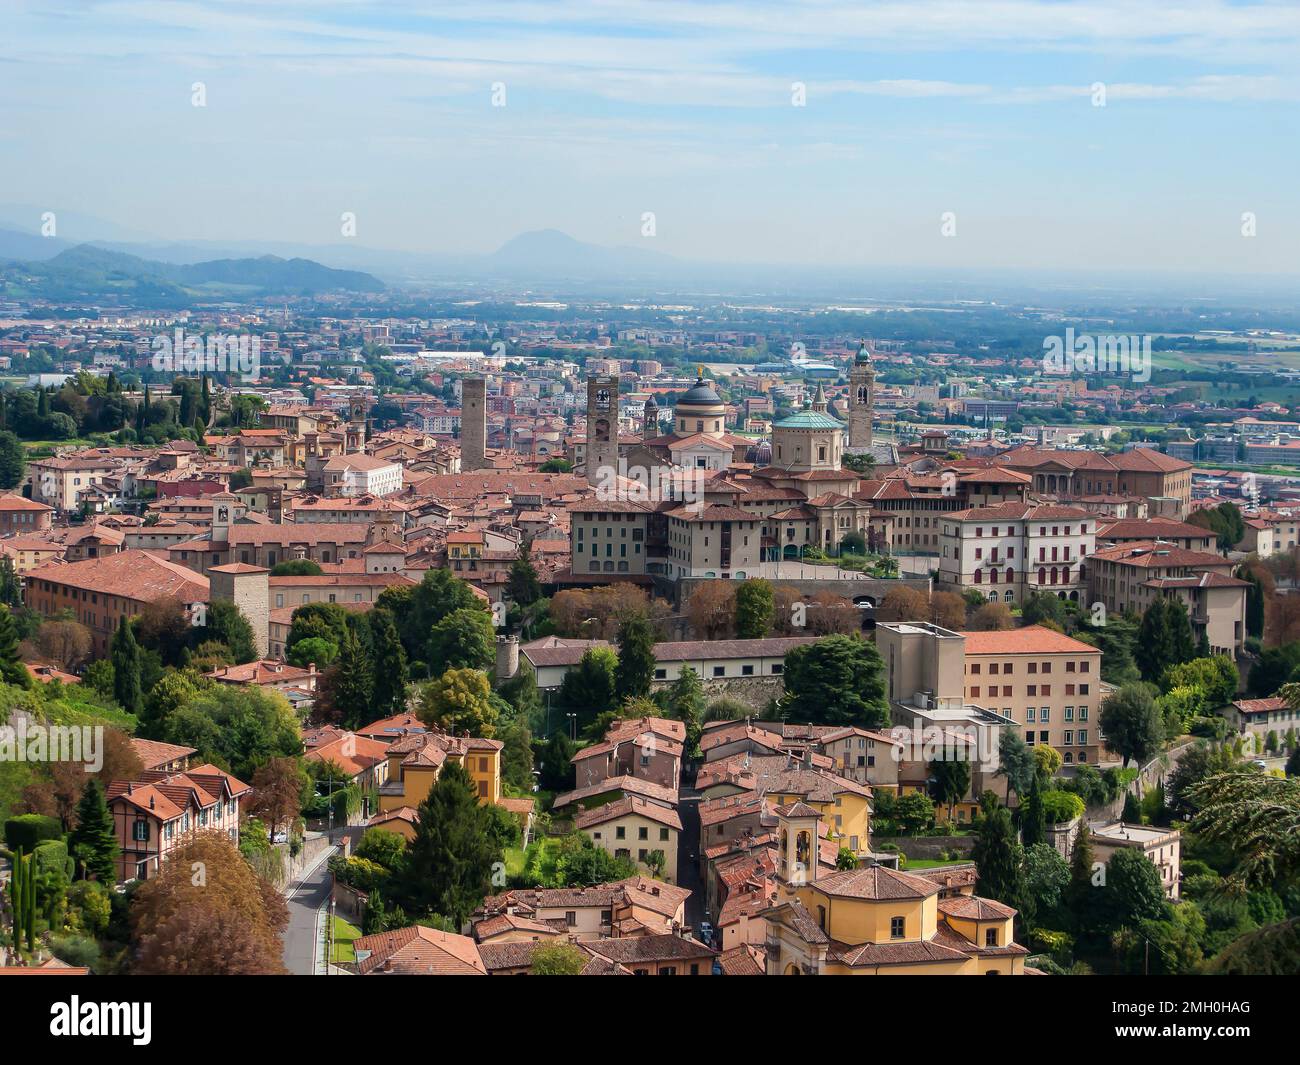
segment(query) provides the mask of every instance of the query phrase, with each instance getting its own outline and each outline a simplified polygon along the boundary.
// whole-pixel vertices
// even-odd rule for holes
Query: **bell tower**
[[[862,339],[849,376],[849,448],[865,448],[872,446],[873,438],[874,370],[867,343]]]
[[[778,850],[776,876],[788,892],[812,883],[816,880],[820,813],[801,800],[787,805],[776,807]]]
[[[587,409],[585,470],[588,480],[594,485],[601,476],[600,471],[607,468],[610,472],[602,476],[609,477],[617,473],[618,467],[619,397],[619,378],[615,376],[593,376],[587,380]]]

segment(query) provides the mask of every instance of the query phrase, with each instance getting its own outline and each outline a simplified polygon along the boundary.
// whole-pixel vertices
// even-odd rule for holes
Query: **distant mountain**
[[[490,272],[551,278],[608,279],[611,275],[644,277],[670,274],[680,267],[680,261],[665,253],[634,247],[611,247],[582,242],[558,230],[547,229],[524,233],[508,241],[489,257],[486,264]]]
[[[18,261],[7,267],[0,265],[0,278],[7,279],[4,291],[59,300],[103,301],[110,298],[147,306],[182,305],[199,301],[246,296],[312,295],[330,291],[382,292],[383,282],[363,272],[333,269],[307,259],[283,259],[273,256],[244,259],[225,259],[187,264],[157,262],[88,243],[65,249],[47,260]]]
[[[55,238],[43,237],[37,234],[4,228],[0,228],[0,261],[12,259],[40,261],[51,258],[70,246],[68,242]]]

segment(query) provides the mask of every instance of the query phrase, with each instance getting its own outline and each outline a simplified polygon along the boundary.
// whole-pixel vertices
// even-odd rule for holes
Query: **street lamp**
[[[565,717],[569,719],[570,727],[570,735],[571,741],[576,742],[576,723],[577,713],[566,713]]]

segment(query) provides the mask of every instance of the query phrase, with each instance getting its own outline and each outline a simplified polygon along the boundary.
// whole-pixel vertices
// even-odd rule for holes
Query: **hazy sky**
[[[642,245],[687,258],[757,262],[1155,268],[1300,273],[1300,6],[1290,3],[899,0],[895,2],[481,2],[110,2],[0,1],[0,201],[87,212],[154,239],[340,240],[340,214],[356,212],[359,244],[454,253],[488,251],[521,231],[553,227],[590,242]],[[1254,212],[1258,236],[1242,237],[1242,212]],[[956,213],[956,236],[940,235],[944,212]],[[205,84],[206,107],[191,106],[193,82]],[[640,235],[645,211],[655,212],[656,236]],[[792,83],[806,85],[806,106],[792,106]],[[506,107],[493,107],[493,83],[504,83]],[[1105,107],[1094,106],[1093,83],[1105,84]]]

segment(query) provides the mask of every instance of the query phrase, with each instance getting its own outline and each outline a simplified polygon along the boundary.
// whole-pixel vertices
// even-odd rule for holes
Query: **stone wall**
[[[973,834],[964,836],[872,837],[871,844],[873,851],[880,851],[885,844],[897,845],[898,850],[910,859],[925,860],[935,860],[941,858],[941,852],[957,850],[968,856],[974,845],[976,838]]]
[[[721,697],[734,698],[745,703],[758,711],[765,710],[771,700],[781,698],[785,691],[781,676],[755,676],[751,677],[717,678],[701,678],[706,704]],[[657,690],[670,688],[674,681],[655,681],[651,687]]]

